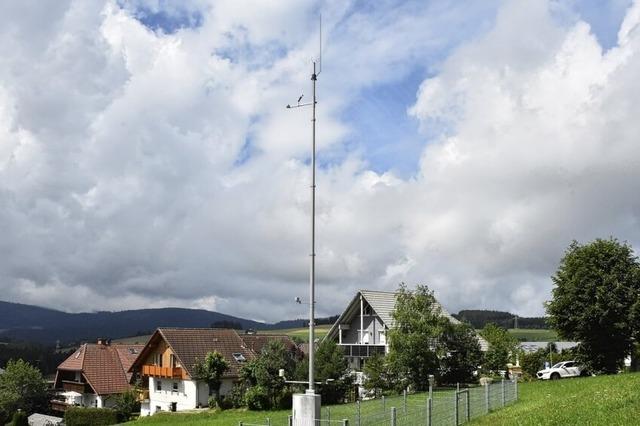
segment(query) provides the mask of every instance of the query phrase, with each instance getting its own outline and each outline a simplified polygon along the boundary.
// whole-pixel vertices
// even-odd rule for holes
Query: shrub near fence
[[[70,426],[100,426],[113,425],[118,423],[118,416],[115,410],[107,408],[95,408],[71,407],[65,411],[64,418],[65,425]]]

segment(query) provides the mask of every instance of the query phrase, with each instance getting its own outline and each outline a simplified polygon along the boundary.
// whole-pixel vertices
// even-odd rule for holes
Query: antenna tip
[[[291,107],[290,104],[287,104],[286,107],[288,109],[292,108]]]

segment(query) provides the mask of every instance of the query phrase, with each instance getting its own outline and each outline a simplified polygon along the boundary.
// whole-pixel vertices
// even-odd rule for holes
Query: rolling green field
[[[553,330],[547,329],[525,329],[519,328],[517,329],[510,329],[508,330],[510,334],[520,341],[557,341],[558,339],[557,333]]]
[[[481,425],[624,425],[640,425],[640,373],[630,373],[617,375],[534,382],[520,384],[520,398],[517,403],[475,420],[470,424]]]

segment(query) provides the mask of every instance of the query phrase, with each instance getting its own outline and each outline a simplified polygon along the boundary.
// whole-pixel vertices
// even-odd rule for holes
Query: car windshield
[[[563,366],[564,362],[559,362],[561,363],[558,363],[552,366],[551,368],[561,368]]]

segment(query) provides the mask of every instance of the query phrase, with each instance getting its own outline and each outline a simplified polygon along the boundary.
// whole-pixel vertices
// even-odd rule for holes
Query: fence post
[[[361,404],[359,399],[357,402],[357,426],[361,426]]]
[[[292,426],[293,424],[293,419],[292,415],[289,415],[288,418],[288,426]]]
[[[408,390],[404,389],[403,394],[403,411],[406,416],[407,410],[407,391]]]
[[[342,426],[348,426],[349,424],[349,423],[348,419],[343,419],[342,422]]]
[[[429,386],[429,390],[428,397],[431,398],[432,398],[433,394],[432,396],[433,389],[432,391],[432,385],[430,382]]]
[[[514,379],[515,395],[515,399],[517,402],[518,398],[518,378],[516,375]]]
[[[267,417],[266,420],[267,426],[271,426],[271,423],[270,418]]]
[[[391,426],[396,426],[397,422],[396,421],[396,407],[391,407]]]
[[[383,412],[387,411],[386,410],[386,404],[385,397],[383,394],[382,399]]]
[[[427,401],[427,426],[432,426],[432,399],[430,396]]]
[[[458,395],[458,391],[455,391],[455,407],[454,420],[454,424],[457,426],[459,425],[459,406]]]
[[[243,422],[241,420],[239,423],[239,426],[243,426]]]
[[[470,390],[471,389],[467,388],[466,397],[466,421],[469,422],[470,420]]]
[[[327,420],[329,424],[331,421],[331,416],[330,407],[327,407]]]
[[[485,385],[485,399],[486,413],[488,414],[490,410],[490,388],[491,384],[488,382],[486,382]]]
[[[501,395],[502,403],[502,407],[506,406],[505,405],[505,382],[503,378],[501,384],[501,389],[502,397]]]

